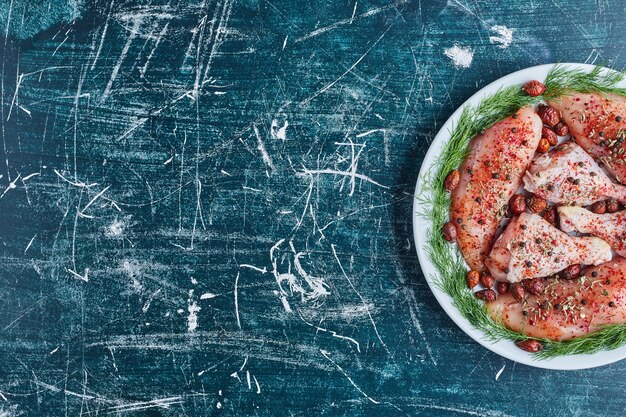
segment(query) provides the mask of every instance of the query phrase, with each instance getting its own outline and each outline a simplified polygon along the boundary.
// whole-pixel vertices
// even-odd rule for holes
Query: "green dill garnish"
[[[559,65],[555,65],[550,71],[545,80],[546,90],[542,96],[546,99],[554,99],[572,92],[584,93],[615,94],[626,96],[626,88],[616,86],[625,78],[626,74],[624,71],[603,71],[602,66],[597,66],[590,72],[586,72],[583,68],[572,69]]]
[[[625,72],[602,72],[600,66],[588,73],[581,69],[569,69],[557,64],[548,74],[545,83],[547,88],[542,97],[531,97],[524,93],[519,86],[506,87],[485,98],[477,105],[466,105],[450,135],[450,140],[446,143],[442,152],[420,184],[418,200],[422,206],[419,216],[428,220],[433,225],[427,237],[426,252],[439,273],[431,278],[436,286],[453,299],[453,303],[462,315],[477,329],[483,332],[485,339],[494,342],[505,339],[518,341],[530,339],[522,331],[518,332],[506,328],[499,319],[492,320],[482,303],[465,284],[466,265],[456,245],[450,245],[443,237],[440,231],[449,218],[450,194],[444,190],[443,184],[449,172],[459,167],[469,152],[468,144],[473,137],[523,107],[536,104],[541,99],[553,99],[572,92],[589,93],[612,93],[626,96],[626,89],[615,86],[625,78]],[[537,358],[546,359],[564,355],[590,353],[618,348],[626,343],[626,325],[612,325],[586,336],[563,342],[539,339],[544,345],[544,350],[536,354]]]
[[[558,342],[547,340],[543,340],[544,350],[535,355],[541,359],[548,359],[564,355],[581,354],[592,354],[602,350],[612,350],[620,347],[626,344],[626,324],[618,324],[604,327],[600,330],[588,335],[565,341]]]

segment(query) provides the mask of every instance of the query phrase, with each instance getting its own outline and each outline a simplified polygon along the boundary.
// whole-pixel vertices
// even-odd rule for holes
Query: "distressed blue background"
[[[538,64],[569,61],[624,66],[626,21],[623,1],[614,1],[354,1],[130,0],[52,1],[0,0],[1,56],[0,247],[0,416],[244,416],[473,415],[500,416],[557,415],[616,416],[625,414],[626,362],[580,372],[543,371],[512,363],[479,346],[455,326],[434,300],[419,269],[411,231],[412,192],[420,163],[434,135],[453,110],[479,88],[512,71]],[[463,61],[449,50],[456,44],[466,55]]]

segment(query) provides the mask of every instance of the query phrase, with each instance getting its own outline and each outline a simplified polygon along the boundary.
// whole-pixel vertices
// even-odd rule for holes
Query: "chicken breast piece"
[[[614,198],[622,202],[626,201],[626,187],[612,182],[611,180],[591,157],[578,145],[572,142],[566,142],[554,148],[549,152],[534,158],[523,178],[524,188],[554,204],[577,205],[588,205],[597,201]]]
[[[521,185],[522,176],[528,166],[540,140],[542,122],[532,109],[528,107],[521,109],[513,115],[495,124],[483,133],[472,139],[468,156],[459,169],[461,175],[459,184],[452,193],[450,216],[457,229],[457,240],[460,250],[471,269],[479,271],[486,271],[484,261],[488,254],[499,224],[505,213],[508,201]]]
[[[551,106],[560,111],[564,122],[568,125],[570,133],[575,139],[578,144],[594,158],[603,162],[605,167],[621,184],[626,182],[626,147],[624,143],[626,136],[626,97],[610,94],[603,95],[593,94],[572,93],[549,102]]]
[[[542,338],[560,341],[582,336],[599,330],[605,325],[626,323],[626,259],[616,256],[613,260],[595,267],[588,268],[579,279],[570,281],[555,279],[547,279],[543,294],[527,296],[525,304],[515,300],[511,293],[502,294],[494,301],[485,303],[493,320],[501,320],[507,328],[523,333],[531,338]]]
[[[580,207],[566,206],[556,208],[560,216],[560,226],[561,230],[567,233],[574,231],[595,236],[600,238],[607,242],[615,252],[622,256],[626,257],[626,211],[624,211],[608,214],[597,214]]]
[[[519,217],[512,219],[502,235],[497,239],[491,252],[486,260],[486,264],[490,272],[495,279],[501,281],[517,282],[527,279],[549,276],[573,264],[596,265],[609,261],[613,255],[609,244],[598,238],[592,237],[572,237],[556,228],[540,216],[536,214],[521,213]]]

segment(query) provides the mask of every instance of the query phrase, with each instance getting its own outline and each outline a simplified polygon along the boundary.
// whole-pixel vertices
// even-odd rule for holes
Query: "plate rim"
[[[463,316],[453,304],[452,298],[438,287],[432,278],[432,273],[440,274],[430,260],[424,249],[427,233],[431,229],[428,222],[419,217],[419,211],[422,206],[419,199],[420,185],[424,177],[445,145],[449,140],[451,131],[460,117],[462,110],[468,105],[477,103],[500,88],[512,85],[520,85],[520,78],[527,77],[527,81],[538,78],[545,78],[545,74],[556,65],[569,68],[580,68],[590,72],[596,65],[580,63],[551,63],[529,67],[516,71],[497,79],[480,89],[461,104],[452,114],[441,127],[430,144],[422,162],[417,179],[414,194],[412,218],[414,241],[421,270],[430,289],[440,306],[458,327],[475,341],[491,351],[507,359],[530,366],[544,369],[559,370],[576,370],[587,369],[607,365],[622,360],[626,358],[626,345],[613,350],[604,350],[591,354],[582,354],[561,356],[547,359],[538,359],[533,355],[514,346],[511,340],[501,340],[497,342],[491,342],[485,338],[485,333],[477,329]],[[603,71],[616,71],[610,68],[603,67]],[[619,83],[626,86],[626,82]]]

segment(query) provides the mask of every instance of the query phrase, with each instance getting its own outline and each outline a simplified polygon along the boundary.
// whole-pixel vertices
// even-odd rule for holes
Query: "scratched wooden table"
[[[467,1],[326,1],[160,0],[52,1],[1,0],[0,282],[0,416],[264,416],[459,415],[514,416],[547,415],[624,416],[626,362],[580,372],[554,372],[517,365],[484,349],[459,330],[436,303],[418,266],[411,229],[412,194],[420,163],[439,126],[477,89],[510,72],[537,64],[571,61],[625,66],[626,17],[623,2],[513,1],[508,3]]]

